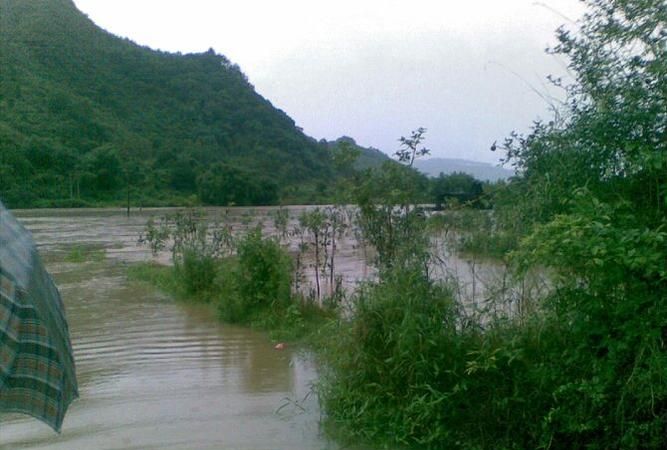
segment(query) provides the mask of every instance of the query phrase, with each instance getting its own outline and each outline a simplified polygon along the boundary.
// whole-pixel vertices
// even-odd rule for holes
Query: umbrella
[[[0,411],[25,413],[41,420],[59,432],[68,406],[78,395],[78,391],[71,345],[62,301],[59,292],[41,262],[31,235],[9,212],[0,201]]]

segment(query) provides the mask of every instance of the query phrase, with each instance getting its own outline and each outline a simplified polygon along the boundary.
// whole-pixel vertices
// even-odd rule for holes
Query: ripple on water
[[[33,233],[48,267],[59,285],[65,302],[82,397],[70,406],[61,435],[56,435],[43,424],[24,416],[4,415],[0,424],[0,449],[86,449],[317,449],[336,448],[334,444],[322,438],[318,428],[319,410],[315,395],[308,395],[316,373],[310,359],[289,350],[277,353],[265,335],[247,329],[219,324],[206,308],[180,304],[146,286],[127,282],[122,262],[146,259],[149,253],[135,243],[149,213],[128,219],[117,212],[101,211],[68,213],[27,213],[24,222]],[[105,259],[98,261],[75,263],[63,262],[64,255],[75,244],[105,249]],[[305,399],[299,408],[280,408],[293,400]]]

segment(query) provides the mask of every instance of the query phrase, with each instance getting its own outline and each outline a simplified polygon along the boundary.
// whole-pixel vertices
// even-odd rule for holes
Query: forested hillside
[[[12,207],[84,205],[117,203],[129,193],[134,203],[157,204],[201,201],[213,204],[268,204],[284,199],[309,200],[322,195],[326,182],[333,174],[328,149],[302,133],[290,118],[258,94],[238,67],[213,51],[184,55],[153,51],[100,30],[69,0],[0,0],[0,198]]]

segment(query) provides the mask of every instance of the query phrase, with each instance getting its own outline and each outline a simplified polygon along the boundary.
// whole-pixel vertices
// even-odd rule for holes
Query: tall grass
[[[487,396],[490,392],[502,397],[506,386],[497,382],[499,366],[509,367],[510,350],[494,348],[492,339],[472,329],[462,330],[459,325],[457,307],[448,288],[428,280],[418,271],[397,270],[386,274],[381,281],[367,284],[357,292],[355,315],[348,321],[340,321],[333,330],[337,338],[323,351],[326,367],[319,386],[329,425],[340,433],[380,444],[427,448],[483,448],[491,442],[500,443],[503,418]]]

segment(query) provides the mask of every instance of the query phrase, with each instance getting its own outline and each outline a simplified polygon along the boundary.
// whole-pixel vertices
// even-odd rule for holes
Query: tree
[[[498,203],[515,214],[505,215],[511,222],[528,224],[515,260],[523,267],[549,267],[554,291],[543,303],[545,328],[555,325],[567,344],[543,354],[553,383],[551,404],[541,423],[542,443],[551,448],[665,448],[667,432],[667,379],[655,375],[667,372],[665,354],[667,271],[667,214],[667,4],[662,0],[586,0],[589,8],[577,31],[558,30],[559,45],[552,51],[567,57],[575,82],[565,87],[568,99],[551,122],[537,122],[528,136],[513,135],[506,141],[507,157],[523,175],[509,184],[505,203]]]
[[[89,192],[93,194],[98,193],[109,193],[115,191],[121,185],[122,173],[123,173],[120,155],[117,148],[112,144],[106,144],[95,148],[86,154],[84,166],[87,173],[88,185]]]
[[[252,205],[271,205],[276,203],[278,199],[278,186],[273,182],[241,169],[218,162],[197,177],[198,192],[202,202],[213,205],[237,205],[241,206]]]
[[[353,199],[359,207],[359,216],[358,220],[364,239],[377,250],[377,265],[381,268],[390,268],[399,265],[410,265],[417,259],[422,259],[426,250],[426,235],[424,231],[423,220],[418,204],[426,201],[428,193],[428,179],[410,167],[387,161],[380,168],[367,171],[353,190]]]
[[[448,175],[442,173],[436,178],[432,180],[431,193],[432,198],[437,207],[441,208],[443,203],[448,199],[455,199],[459,202],[474,202],[479,199],[483,192],[483,187],[482,182],[470,175],[462,172],[456,172]]]
[[[567,101],[550,122],[537,122],[528,136],[513,134],[505,143],[507,158],[524,176],[520,183],[527,196],[536,199],[525,219],[544,221],[568,209],[564,199],[571,198],[574,190],[585,187],[594,195],[606,201],[617,201],[621,198],[631,202],[639,219],[649,224],[656,224],[663,219],[666,205],[667,185],[667,56],[667,4],[660,0],[586,0],[590,9],[575,32],[562,28],[558,31],[559,44],[551,51],[567,57],[575,82],[566,86],[558,78],[551,81],[567,90]]]
[[[400,149],[395,152],[395,155],[399,161],[404,163],[407,162],[409,167],[413,167],[414,160],[418,157],[430,154],[430,150],[425,147],[419,148],[420,144],[424,139],[424,135],[427,130],[420,126],[417,130],[412,131],[409,138],[402,136],[399,140],[400,144]]]

